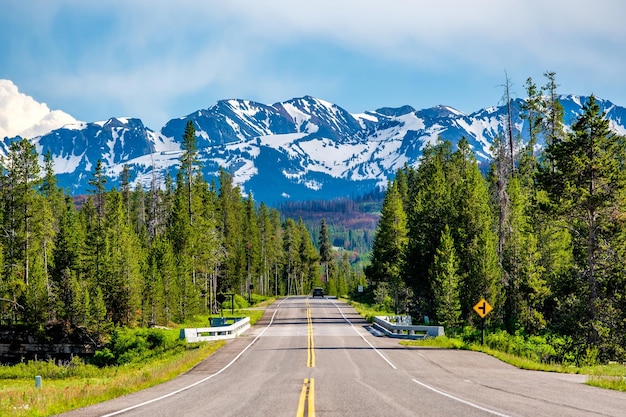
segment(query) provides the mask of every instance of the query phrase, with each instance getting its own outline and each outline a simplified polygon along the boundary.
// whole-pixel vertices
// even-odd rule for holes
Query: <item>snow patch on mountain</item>
[[[145,127],[141,120],[130,117],[115,117],[102,121],[87,123],[74,120],[32,139],[42,162],[45,152],[51,152],[60,186],[74,194],[87,193],[93,168],[98,160],[102,160],[108,187],[118,186],[124,167],[128,166],[133,185],[164,187],[166,176],[175,177],[180,163],[185,126],[190,120],[195,128],[199,165],[205,178],[210,181],[219,176],[220,169],[226,169],[245,193],[252,193],[256,200],[272,204],[287,199],[324,199],[369,192],[376,186],[383,187],[404,165],[417,166],[425,148],[435,144],[441,139],[450,141],[454,148],[461,137],[465,137],[479,162],[485,164],[491,162],[491,143],[505,131],[506,106],[492,107],[467,114],[445,105],[418,110],[410,106],[389,107],[353,114],[332,103],[308,96],[268,105],[240,99],[221,100],[209,107],[171,120],[157,132]],[[626,134],[626,109],[604,100],[598,100],[617,134]],[[581,105],[587,98],[578,96],[560,96],[568,125],[583,111]],[[514,134],[526,141],[527,132],[519,109],[524,100],[516,99],[512,102]],[[5,152],[13,139],[0,140],[0,153]],[[7,127],[1,123],[7,115],[0,106],[0,128]],[[11,97],[15,97],[17,89],[12,84]],[[42,112],[36,104],[33,109]]]

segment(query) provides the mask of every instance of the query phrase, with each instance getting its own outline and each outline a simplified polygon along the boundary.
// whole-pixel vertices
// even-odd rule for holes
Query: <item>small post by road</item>
[[[484,338],[485,322],[485,318],[482,318],[481,321],[481,346],[485,345],[484,344]]]
[[[40,389],[41,387],[42,389],[42,377],[38,375],[36,376],[35,377],[35,387]]]

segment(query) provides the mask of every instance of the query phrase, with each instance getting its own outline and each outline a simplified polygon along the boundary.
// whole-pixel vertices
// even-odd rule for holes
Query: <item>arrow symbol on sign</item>
[[[473,308],[480,317],[483,318],[492,310],[492,306],[484,299],[481,299]]]
[[[481,310],[482,310],[483,315],[486,315],[486,303],[484,302],[477,308]]]

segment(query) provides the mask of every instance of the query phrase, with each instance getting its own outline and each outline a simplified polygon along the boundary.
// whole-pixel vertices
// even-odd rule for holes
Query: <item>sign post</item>
[[[493,307],[483,298],[473,307],[474,311],[480,316],[482,320],[481,333],[481,345],[484,345],[484,337],[485,317],[492,311]]]

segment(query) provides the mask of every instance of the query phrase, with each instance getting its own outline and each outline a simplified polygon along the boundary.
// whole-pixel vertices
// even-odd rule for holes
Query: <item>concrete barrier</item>
[[[241,318],[236,318],[233,324],[229,325],[215,326],[203,328],[191,328],[181,329],[180,334],[180,339],[185,339],[188,343],[210,341],[235,338],[236,337],[250,328],[250,317],[243,317]]]
[[[374,328],[375,328],[385,334],[385,336],[396,338],[415,339],[421,339],[429,337],[433,337],[441,336],[445,334],[443,326],[408,325],[406,324],[397,324],[390,322],[388,317],[384,316],[376,316],[374,319]]]

